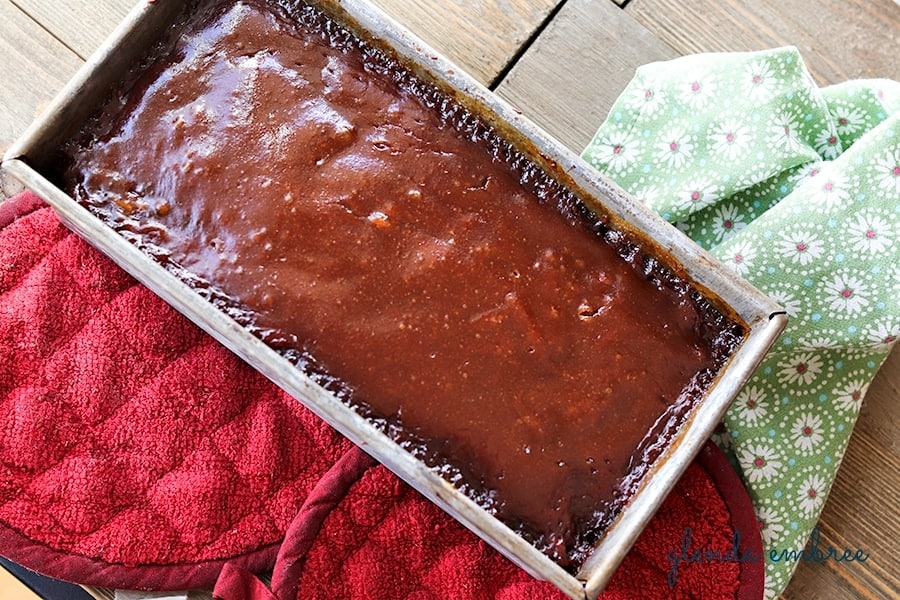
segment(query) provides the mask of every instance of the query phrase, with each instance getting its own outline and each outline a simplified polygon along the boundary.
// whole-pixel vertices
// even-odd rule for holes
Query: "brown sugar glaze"
[[[528,161],[480,120],[419,79],[391,57],[356,38],[312,8],[286,1],[272,7],[250,1],[221,8],[203,6],[177,37],[68,147],[67,187],[77,199],[276,348],[560,564],[574,572],[592,542],[629,495],[643,472],[743,334],[681,281],[583,207],[576,197]]]

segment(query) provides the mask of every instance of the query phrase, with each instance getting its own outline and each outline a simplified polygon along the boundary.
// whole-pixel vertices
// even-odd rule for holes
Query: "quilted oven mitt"
[[[900,84],[887,80],[853,81],[819,90],[813,83],[796,49],[788,47],[763,52],[696,55],[641,67],[583,153],[586,159],[782,305],[791,317],[785,333],[727,413],[718,443],[733,455],[750,490],[767,551],[802,550],[817,521],[843,455],[868,386],[900,333]],[[797,562],[769,560],[766,565],[766,596],[773,599],[784,589]]]
[[[535,581],[359,450],[68,230],[36,196],[26,193],[0,204],[0,554],[54,577],[105,587],[166,590],[213,586],[220,600],[286,600],[318,598],[499,598],[511,600],[562,598],[551,585]],[[681,547],[685,528],[692,528],[694,545],[724,553],[733,548],[735,532],[754,532],[751,502],[721,451],[708,444],[679,482],[616,573],[603,598],[760,598],[763,578],[760,563],[696,562],[673,567],[669,555]],[[761,538],[744,534],[740,539],[741,553],[761,554]],[[250,574],[274,569],[270,588]]]

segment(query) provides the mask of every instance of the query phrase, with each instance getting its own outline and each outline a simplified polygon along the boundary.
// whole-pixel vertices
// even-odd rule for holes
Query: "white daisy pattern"
[[[791,440],[796,448],[803,453],[809,453],[814,450],[817,445],[821,443],[824,439],[823,421],[821,416],[810,411],[801,413],[795,420],[790,430]]]
[[[670,129],[660,136],[656,144],[657,153],[656,158],[670,168],[681,168],[693,158],[695,145],[694,137],[688,134],[685,127],[680,128],[676,127]]]
[[[784,530],[783,517],[775,510],[769,507],[758,507],[755,512],[761,535],[765,544],[770,545],[777,539]]]
[[[796,187],[807,180],[820,174],[823,168],[823,163],[819,161],[807,164],[795,172],[790,178],[792,182]]]
[[[629,93],[623,96],[627,107],[640,113],[647,117],[651,117],[655,115],[665,103],[667,94],[664,89],[638,85]]]
[[[746,95],[755,102],[759,102],[767,100],[774,94],[774,87],[778,82],[773,69],[768,61],[762,60],[750,63],[746,68],[743,79],[743,90]]]
[[[802,352],[791,356],[787,360],[783,362],[778,375],[779,379],[782,383],[808,385],[812,382],[822,373],[823,361],[813,352]]]
[[[742,155],[753,142],[752,131],[743,121],[735,118],[729,118],[718,124],[710,133],[709,137],[714,155],[730,160],[737,158]]]
[[[864,212],[851,217],[847,227],[847,233],[850,237],[850,245],[856,252],[879,253],[884,251],[893,243],[897,243],[894,239],[894,232],[888,220],[882,216],[871,212]]]
[[[697,178],[689,181],[676,192],[675,206],[680,212],[689,214],[700,210],[712,204],[719,196],[721,188],[707,179]]]
[[[848,183],[843,175],[830,168],[827,174],[823,172],[820,176],[815,179],[816,191],[814,196],[814,200],[819,202],[824,208],[829,209],[841,207],[848,201],[849,197]]]
[[[826,488],[827,484],[825,479],[819,474],[812,474],[802,481],[797,490],[797,498],[799,502],[799,506],[806,515],[809,516],[816,514],[823,504],[827,490]]]
[[[834,115],[838,134],[843,137],[852,136],[859,132],[865,123],[865,115],[858,109],[852,106],[841,106],[834,108]]]
[[[805,266],[818,259],[824,254],[825,244],[811,228],[802,227],[797,229],[790,230],[778,234],[778,239],[775,245],[777,252],[783,257],[800,266]]]
[[[615,173],[621,172],[639,157],[640,141],[630,136],[627,131],[613,130],[606,138],[595,145],[588,157],[590,163],[601,168],[605,167]]]
[[[742,420],[746,423],[752,425],[763,419],[769,413],[769,405],[764,390],[757,386],[749,385],[744,387],[735,401],[736,409]]]
[[[735,204],[727,204],[716,207],[712,222],[713,233],[716,241],[722,241],[728,239],[746,227],[748,224],[741,210]]]
[[[800,315],[803,308],[801,302],[796,296],[786,289],[774,289],[772,290],[764,290],[773,301],[782,307],[790,318],[796,318]]]
[[[858,413],[868,388],[868,382],[863,379],[855,379],[845,383],[833,391],[834,400],[834,404],[840,411],[854,414]]]
[[[814,142],[817,151],[821,157],[827,160],[832,160],[838,156],[842,151],[841,142],[836,130],[829,128],[819,133]]]
[[[900,193],[900,148],[887,150],[878,158],[873,162],[872,171],[872,176],[873,180],[883,193],[896,195]]]
[[[725,264],[739,275],[744,276],[748,274],[753,266],[757,251],[753,244],[745,242],[736,245],[733,249],[730,258]]]
[[[780,113],[774,117],[771,125],[768,130],[769,134],[769,145],[774,149],[790,153],[795,152],[803,148],[803,144],[799,136],[800,126],[798,120],[790,114],[784,113]]]
[[[894,321],[884,321],[872,323],[866,327],[864,331],[865,339],[872,345],[876,347],[882,346],[885,347],[890,347],[894,345],[900,337],[900,318]]]
[[[868,284],[859,277],[846,271],[836,273],[831,279],[825,281],[822,287],[823,297],[829,309],[841,314],[852,315],[859,313],[871,303],[867,296],[870,292]]]
[[[784,464],[777,450],[769,445],[764,444],[748,445],[739,454],[739,462],[746,476],[751,482],[756,483],[773,479],[779,472],[783,468]]]
[[[716,75],[707,71],[690,74],[683,82],[680,90],[679,99],[693,109],[700,109],[706,106],[715,99],[718,91],[718,84]]]
[[[839,341],[834,338],[823,335],[817,335],[819,336],[807,337],[801,337],[798,341],[798,346],[805,350],[819,350],[839,347],[840,345]]]

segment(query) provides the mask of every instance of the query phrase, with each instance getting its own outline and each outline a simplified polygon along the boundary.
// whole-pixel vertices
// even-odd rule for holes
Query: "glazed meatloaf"
[[[317,9],[295,1],[242,0],[226,2],[200,1],[136,72],[68,145],[58,175],[72,196],[388,434],[392,438],[560,564],[573,572],[740,340],[744,332],[629,235],[614,230],[550,172],[538,167],[493,127],[377,44],[362,39]]]

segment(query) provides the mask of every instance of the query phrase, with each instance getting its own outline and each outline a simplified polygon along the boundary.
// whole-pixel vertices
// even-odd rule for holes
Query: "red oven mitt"
[[[553,587],[533,580],[354,446],[64,227],[35,196],[27,192],[0,205],[0,553],[34,570],[77,583],[117,588],[166,590],[216,587],[216,595],[226,600],[334,598],[558,598]],[[690,469],[614,577],[606,598],[761,598],[763,562],[681,561],[674,587],[669,586],[673,560],[682,555],[685,531],[693,535],[688,550],[729,550],[739,530],[743,549],[761,548],[758,530],[745,490],[721,454],[711,445]],[[274,569],[271,591],[249,573]]]

